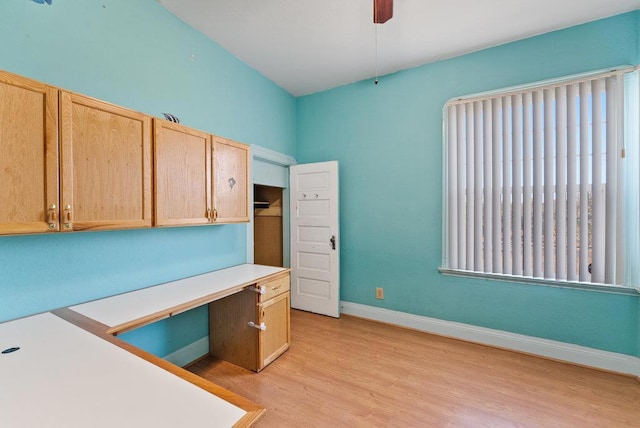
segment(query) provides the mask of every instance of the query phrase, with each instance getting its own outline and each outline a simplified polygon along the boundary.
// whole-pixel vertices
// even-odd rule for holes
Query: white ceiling
[[[376,26],[378,42],[377,74],[382,75],[423,64],[640,8],[640,0],[395,0],[393,18],[385,24],[373,25],[372,20],[372,0],[157,0],[167,9],[296,97],[373,77],[376,73]]]

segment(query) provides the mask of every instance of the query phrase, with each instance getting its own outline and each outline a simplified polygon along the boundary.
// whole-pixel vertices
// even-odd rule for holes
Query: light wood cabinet
[[[290,293],[287,291],[259,305],[259,320],[260,325],[268,326],[266,330],[261,332],[261,339],[259,343],[258,371],[261,370],[277,358],[289,348],[290,340]]]
[[[248,187],[249,181],[249,146],[217,136],[213,136],[213,187],[214,209],[214,223],[249,222],[249,215]]]
[[[288,272],[258,283],[252,287],[209,304],[210,320],[210,353],[214,356],[253,371],[260,371],[287,350],[290,344],[290,276]],[[263,294],[256,291],[263,289]]]
[[[0,235],[26,233],[137,228],[160,226],[244,222],[249,222],[249,147],[245,145],[176,124],[159,120],[153,122],[150,116],[95,99],[63,90],[0,70],[0,198]]]
[[[59,230],[58,213],[58,89],[47,85],[0,70],[0,235],[54,231]]]
[[[154,191],[155,209],[155,224],[161,226],[195,224],[206,224],[212,222],[211,183],[211,138],[208,134],[174,123],[154,118],[154,139],[155,187]]]
[[[61,187],[61,231],[137,228],[150,227],[152,222],[151,118],[143,114],[81,95],[61,91],[60,96]]]

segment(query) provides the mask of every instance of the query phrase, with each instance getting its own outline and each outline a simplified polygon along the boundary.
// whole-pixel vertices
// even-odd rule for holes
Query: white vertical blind
[[[543,205],[543,147],[544,143],[543,132],[544,128],[543,115],[543,97],[542,91],[534,91],[533,96],[533,182],[533,251],[532,257],[533,261],[533,277],[543,277],[543,271],[542,266],[543,258],[543,211],[540,209]]]
[[[466,128],[466,154],[468,159],[466,171],[467,184],[466,199],[466,216],[468,220],[466,224],[466,270],[473,270],[475,266],[474,260],[475,250],[474,240],[475,238],[474,228],[475,224],[474,218],[475,208],[475,176],[474,172],[475,168],[474,134],[474,108],[473,103],[466,104],[466,116],[465,120]]]
[[[601,118],[602,116],[602,99],[603,83],[600,79],[592,82],[592,89],[591,91],[593,108],[591,113],[592,133],[592,172],[593,176],[592,181],[592,220],[593,224],[592,229],[592,280],[599,283],[604,282],[604,210],[604,203],[602,183],[602,161],[603,153],[602,134],[603,130]]]
[[[449,265],[459,267],[457,242],[458,226],[458,204],[455,200],[458,191],[457,172],[458,165],[457,146],[457,118],[455,106],[448,106],[448,143],[447,147],[448,165],[447,172],[448,170],[448,200],[452,202],[448,204],[448,212],[449,216],[448,229],[448,251],[449,249],[448,259]]]
[[[484,173],[484,179],[483,183],[484,187],[484,198],[483,202],[484,208],[484,217],[483,221],[484,227],[484,272],[493,272],[493,223],[492,206],[493,194],[492,171],[493,167],[492,156],[492,107],[491,100],[484,100],[483,105],[484,113],[483,117],[484,143],[484,161],[482,165]]]
[[[474,168],[475,175],[474,176],[475,183],[479,183],[475,186],[474,205],[474,265],[473,270],[478,271],[483,271],[483,203],[483,186],[481,185],[483,178],[483,168]],[[482,102],[476,101],[474,104],[474,134],[475,152],[474,163],[477,165],[482,165],[484,160],[484,140],[483,115]]]
[[[523,270],[522,274],[529,277],[533,276],[533,237],[532,233],[533,229],[533,161],[533,123],[532,119],[533,111],[532,107],[533,103],[532,93],[526,93],[522,95],[523,109],[523,153],[522,157],[523,203]]]
[[[618,106],[617,97],[617,87],[615,78],[610,77],[605,80],[606,90],[606,117],[604,125],[606,129],[606,149],[605,147],[606,159],[605,212],[605,244],[604,265],[605,269],[604,273],[605,277],[604,282],[610,284],[615,283],[616,271],[616,224],[618,220],[617,211],[618,188],[617,181],[618,172],[617,135],[618,126],[616,116]]]
[[[512,123],[513,153],[513,177],[512,198],[513,208],[512,231],[513,246],[512,273],[515,275],[523,275],[523,255],[522,240],[524,233],[521,228],[524,227],[522,215],[523,205],[523,166],[522,162],[524,145],[523,140],[522,107],[522,94],[517,94],[512,97],[511,111]]]
[[[578,248],[577,209],[577,200],[580,196],[577,185],[579,181],[578,178],[578,166],[579,161],[577,149],[578,139],[577,108],[576,104],[578,100],[578,87],[575,83],[567,87],[567,113],[566,117],[567,123],[567,159],[574,159],[575,161],[567,161],[567,240],[566,244],[567,248]],[[577,251],[567,251],[567,280],[572,281],[578,281],[577,266]]]
[[[591,233],[588,223],[590,207],[589,201],[591,190],[589,183],[590,173],[590,160],[589,156],[590,136],[589,128],[590,124],[589,98],[591,82],[583,82],[579,84],[580,120],[580,163],[579,167],[580,173],[580,207],[579,264],[579,281],[587,282],[591,280],[589,269],[590,252],[589,237]]]
[[[504,274],[512,274],[512,241],[511,237],[512,227],[512,202],[511,204],[512,189],[511,182],[512,176],[511,172],[512,166],[511,150],[512,146],[512,135],[511,96],[503,97],[502,110],[502,154],[503,158],[502,163],[502,181],[503,179],[502,205],[501,209],[502,215],[502,239],[503,255],[502,262]]]
[[[464,106],[457,109],[457,154],[459,161],[466,162],[458,166],[455,170],[457,173],[457,182],[461,189],[457,192],[458,228],[458,241],[457,245],[458,251],[458,261],[462,269],[466,269],[466,218],[465,206],[466,200],[466,195],[463,189],[466,188],[466,170],[465,163],[468,167],[466,160],[466,135],[464,131],[466,125],[465,121]]]
[[[556,111],[555,141],[556,145],[555,150],[556,166],[555,164],[556,180],[555,192],[556,208],[555,216],[556,222],[556,228],[555,232],[556,240],[556,279],[567,279],[567,225],[568,221],[567,216],[567,188],[566,184],[567,176],[567,163],[575,165],[575,158],[568,162],[567,153],[567,98],[566,87],[562,86],[555,89]],[[575,199],[577,195],[573,194],[571,197]]]
[[[502,141],[501,122],[502,98],[494,98],[492,101],[492,161],[493,165],[492,184],[494,188],[492,195],[492,210],[493,250],[492,254],[493,260],[493,272],[498,273],[502,273],[502,254],[503,250],[502,245],[501,234],[502,230],[501,225],[501,200],[503,192],[501,176],[501,167]]]
[[[447,268],[506,275],[540,278],[554,280],[615,284],[622,281],[619,274],[620,258],[619,204],[626,199],[619,196],[620,158],[619,96],[620,74],[610,74],[517,91],[449,103],[446,110],[447,120],[448,191],[447,195],[449,231],[446,235],[449,252],[446,262]]]
[[[544,117],[543,121],[544,125],[544,137],[543,160],[544,167],[543,182],[543,198],[542,205],[536,206],[535,209],[543,213],[544,226],[543,245],[543,252],[544,278],[554,278],[554,248],[555,242],[554,217],[555,193],[554,184],[555,174],[554,176],[555,167],[554,156],[555,142],[554,121],[555,95],[552,89],[546,89],[543,94],[544,100]]]
[[[640,260],[640,76],[640,72],[636,71],[625,76],[624,83],[624,129],[626,154],[625,161],[625,167],[622,176],[624,180],[624,190],[623,199],[625,203],[623,213],[625,230],[622,236],[626,238],[624,248],[625,259],[636,261]],[[640,287],[640,263],[632,262],[625,265],[622,270],[624,272],[625,284],[636,287]]]

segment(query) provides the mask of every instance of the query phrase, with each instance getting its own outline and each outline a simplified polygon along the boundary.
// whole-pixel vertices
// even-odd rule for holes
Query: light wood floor
[[[292,344],[290,350],[260,373],[256,374],[210,357],[191,366],[189,370],[268,408],[267,412],[256,427],[523,427],[640,427],[640,383],[636,379],[427,334],[347,316],[335,319],[293,310],[291,321]]]

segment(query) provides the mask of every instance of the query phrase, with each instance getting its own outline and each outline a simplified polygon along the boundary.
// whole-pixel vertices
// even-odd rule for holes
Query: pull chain
[[[374,84],[377,85],[379,81],[378,78],[378,24],[374,24],[375,28],[375,75]]]

